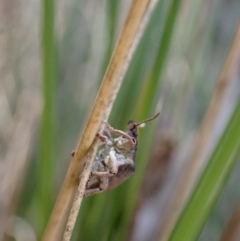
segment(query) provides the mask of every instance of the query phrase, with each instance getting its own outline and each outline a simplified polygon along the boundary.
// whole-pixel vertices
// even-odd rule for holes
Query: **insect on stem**
[[[135,157],[137,149],[138,141],[138,132],[137,127],[143,123],[151,121],[157,118],[160,113],[157,113],[156,115],[137,124],[131,119],[128,123],[128,131],[126,132],[116,129],[112,127],[105,121],[103,122],[109,133],[108,137],[97,133],[98,138],[100,138],[102,142],[105,142],[105,146],[99,150],[92,165],[91,174],[88,181],[86,185],[84,196],[88,196],[106,191],[115,188],[123,182],[133,174],[135,170]],[[112,137],[111,134],[113,134],[117,137]]]

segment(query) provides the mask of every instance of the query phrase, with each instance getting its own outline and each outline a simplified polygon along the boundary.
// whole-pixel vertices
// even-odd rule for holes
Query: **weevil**
[[[112,189],[116,187],[122,183],[135,172],[135,157],[138,145],[138,127],[144,123],[151,121],[158,117],[160,112],[153,117],[140,122],[136,123],[132,120],[129,121],[127,125],[128,128],[127,133],[116,129],[110,126],[107,122],[102,122],[105,126],[103,134],[97,133],[97,136],[100,140],[104,147],[98,151],[93,164],[89,179],[86,185],[84,196],[88,196],[106,191]],[[113,138],[111,134],[119,137]]]

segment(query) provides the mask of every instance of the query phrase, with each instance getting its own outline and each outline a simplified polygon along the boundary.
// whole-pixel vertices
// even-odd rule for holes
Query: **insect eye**
[[[132,120],[130,120],[127,124],[129,130],[135,128],[135,122]]]
[[[128,129],[131,130],[135,128],[135,123],[134,122],[132,123],[128,123]]]
[[[130,127],[130,129],[134,129],[135,125],[133,124],[131,124]]]

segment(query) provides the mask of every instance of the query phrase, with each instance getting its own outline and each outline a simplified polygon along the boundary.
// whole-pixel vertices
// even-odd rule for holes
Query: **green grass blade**
[[[148,116],[150,112],[151,114],[153,109],[155,109],[156,104],[157,100],[159,97],[157,93],[159,93],[159,88],[162,74],[164,70],[165,65],[167,62],[168,57],[173,37],[177,19],[179,13],[181,8],[181,0],[173,0],[171,3],[169,11],[166,20],[163,32],[163,35],[161,39],[157,53],[156,59],[151,72],[150,75],[149,82],[152,82],[147,84],[145,93],[144,94],[144,98],[142,98],[143,101],[141,106],[141,111],[142,117],[147,116]],[[151,109],[149,108],[151,105]],[[143,108],[145,111],[142,110]]]
[[[53,155],[54,137],[54,117],[53,113],[54,107],[55,80],[56,78],[55,61],[55,57],[54,28],[54,0],[44,0],[42,3],[43,18],[42,33],[42,53],[43,75],[43,81],[42,85],[43,91],[43,108],[41,124],[40,137],[40,149],[39,172],[39,177],[38,181],[39,185],[39,189],[38,189],[40,197],[39,201],[41,202],[39,206],[41,214],[40,220],[42,225],[45,225],[49,217],[51,209],[52,204],[53,192],[53,181],[52,176],[53,172],[52,167]]]
[[[170,237],[169,241],[191,241],[196,240],[206,220],[218,198],[229,176],[240,153],[240,100],[225,131],[207,165],[193,193],[181,215]]]

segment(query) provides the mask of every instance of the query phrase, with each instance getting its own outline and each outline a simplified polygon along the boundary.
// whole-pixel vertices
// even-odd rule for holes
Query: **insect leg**
[[[109,180],[108,176],[100,176],[99,181],[99,187],[95,188],[89,188],[85,189],[84,197],[85,196],[87,196],[102,192],[108,189],[109,181]],[[97,176],[99,177],[98,173]]]
[[[91,174],[92,176],[101,177],[110,177],[114,175],[115,174],[117,174],[118,170],[118,163],[117,159],[115,155],[116,152],[114,150],[110,150],[109,153],[110,154],[106,156],[103,161],[107,168],[107,170],[102,170],[99,166],[97,171],[92,171]]]
[[[114,175],[114,174],[108,172],[104,172],[92,171],[91,174],[92,176],[101,177],[110,177]]]
[[[100,177],[100,182],[99,187],[102,191],[107,190],[109,182],[109,178],[107,177],[102,177],[101,179]]]
[[[98,132],[96,135],[99,139],[101,142],[106,143],[108,138],[106,137],[108,136],[103,135]]]
[[[116,135],[122,136],[132,143],[132,147],[133,146],[136,144],[136,140],[132,137],[126,133],[120,130],[114,128],[110,126],[107,122],[102,122],[105,124],[109,131]]]
[[[117,174],[118,172],[118,161],[115,154],[116,154],[116,152],[112,150],[109,152],[109,156],[108,163],[106,163],[108,166],[110,173]]]
[[[85,197],[88,196],[99,193],[103,192],[104,191],[99,188],[92,188],[94,189],[89,189],[85,190],[84,195]]]
[[[100,140],[102,143],[103,144],[108,144],[106,143],[110,144],[107,142],[111,142],[111,141],[108,136],[100,134],[101,133],[97,133],[96,135]],[[71,155],[73,158],[75,154],[75,150],[74,149],[71,153]]]

